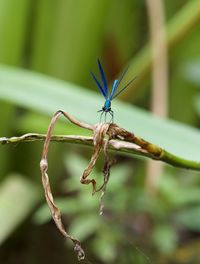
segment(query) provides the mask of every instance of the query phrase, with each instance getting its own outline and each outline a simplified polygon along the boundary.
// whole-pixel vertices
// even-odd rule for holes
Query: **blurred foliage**
[[[199,134],[200,118],[200,31],[200,17],[199,0],[183,1],[163,1],[166,15],[167,44],[169,48],[169,113],[171,120],[161,120],[152,116],[149,112],[150,98],[150,78],[151,62],[149,40],[149,27],[145,1],[131,0],[122,1],[64,0],[53,1],[41,0],[0,0],[0,39],[0,103],[1,107],[0,124],[0,137],[32,132],[45,133],[51,116],[57,109],[62,109],[89,123],[98,122],[97,112],[103,103],[101,96],[93,88],[94,84],[88,71],[96,69],[96,58],[101,58],[110,82],[119,74],[126,64],[130,65],[126,80],[138,75],[138,81],[121,96],[125,102],[114,101],[115,122],[142,137],[161,146],[178,155],[195,160],[199,160],[200,138]],[[119,155],[117,164],[111,169],[111,175],[103,201],[104,205],[104,214],[99,216],[99,193],[92,197],[90,186],[81,186],[79,179],[90,157],[91,151],[87,148],[69,145],[53,144],[50,148],[49,172],[56,201],[64,215],[64,219],[70,233],[80,239],[91,263],[176,263],[199,263],[200,231],[199,217],[200,213],[200,173],[176,169],[167,166],[160,177],[155,196],[150,196],[146,182],[146,161]],[[64,241],[52,223],[49,211],[45,203],[40,178],[39,163],[42,147],[42,143],[22,144],[14,146],[0,146],[0,242],[1,246],[0,263],[8,264],[19,263],[77,263],[71,245]],[[86,132],[60,119],[54,133],[65,134],[84,134]],[[103,180],[101,172],[103,156],[92,174],[99,186]]]

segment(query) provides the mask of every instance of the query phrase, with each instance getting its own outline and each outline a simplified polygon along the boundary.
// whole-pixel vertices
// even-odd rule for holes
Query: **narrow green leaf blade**
[[[1,184],[0,189],[0,227],[1,225],[0,232],[0,244],[2,244],[7,237],[16,229],[18,225],[24,221],[41,197],[38,189],[33,183],[19,175],[13,175],[8,176],[6,180]]]

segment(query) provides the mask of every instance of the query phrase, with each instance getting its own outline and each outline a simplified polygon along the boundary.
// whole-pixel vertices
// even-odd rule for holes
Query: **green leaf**
[[[191,185],[187,184],[187,186],[182,183],[178,182],[176,178],[175,178],[173,174],[169,174],[165,173],[160,179],[159,184],[159,190],[163,197],[165,197],[165,200],[175,207],[178,207],[200,201],[200,188],[193,185]],[[182,177],[183,179],[183,174]]]
[[[37,133],[46,133],[48,125],[49,125],[49,116],[44,116],[38,113],[32,113],[29,112],[25,114],[18,120],[18,131],[21,133],[28,133],[31,131],[37,131]],[[55,128],[54,129],[54,134],[60,134],[76,135],[84,135],[91,136],[91,132],[75,126],[71,123],[65,123],[61,120],[59,120],[56,124]]]
[[[177,224],[194,231],[200,231],[200,220],[199,222],[200,216],[200,207],[199,205],[195,205],[195,206],[188,208],[176,213],[175,218],[175,220]]]
[[[101,96],[73,84],[69,83],[49,77],[24,70],[15,69],[7,67],[0,67],[0,99],[6,100],[35,111],[50,115],[50,116],[59,109],[63,109],[78,118],[89,123],[95,123],[98,121],[99,117],[96,111],[102,106],[103,100]],[[200,138],[200,134],[197,129],[169,120],[162,120],[145,111],[128,104],[123,103],[116,100],[113,104],[113,109],[115,112],[115,122],[129,130],[151,142],[156,144],[164,148],[168,151],[180,157],[192,160],[199,160]]]
[[[25,41],[25,37],[28,23],[27,22],[30,5],[31,0],[17,0],[19,1],[11,0],[0,0],[0,34],[1,38],[0,47],[0,63],[3,63],[15,65],[21,64],[22,60],[21,55],[22,55]],[[0,133],[2,136],[6,134],[8,137],[13,120],[13,116],[14,108],[10,104],[1,102],[1,111],[0,120],[1,128]],[[2,178],[8,170],[9,162],[9,150],[7,149],[2,150],[1,148],[0,152],[1,162],[1,173],[0,178]]]
[[[183,67],[183,71],[184,77],[193,83],[198,86],[200,85],[200,59],[196,59],[195,61],[189,62]]]
[[[30,7],[31,0],[17,0],[19,1],[12,0],[6,1],[8,0],[0,0],[0,15],[1,19],[0,24],[0,35],[2,40],[0,44],[0,62],[8,63],[14,65],[18,65],[22,60],[21,56],[24,50],[25,40],[26,35],[28,26],[28,22],[29,18],[28,14]]]
[[[153,236],[153,240],[155,244],[159,250],[160,251],[166,254],[171,253],[175,250],[177,243],[177,237],[175,231],[172,227],[165,225],[159,225],[155,227],[155,228],[152,235]]]
[[[200,96],[197,96],[195,99],[195,104],[198,115],[200,116]]]
[[[38,188],[34,184],[34,183],[26,179],[19,175],[12,174],[7,176],[6,180],[1,184],[0,191],[0,227],[1,225],[0,232],[0,244],[2,244],[7,237],[17,228],[19,224],[21,224],[30,213],[41,198]]]
[[[115,241],[108,238],[108,239],[105,238],[107,237],[103,235],[99,238],[97,237],[93,242],[93,247],[95,252],[100,259],[106,263],[111,262],[111,263],[113,262],[115,258],[117,253],[117,248],[116,250],[117,244]]]
[[[82,215],[75,219],[73,221],[70,226],[69,231],[69,233],[74,235],[76,237],[82,241],[95,232],[101,224],[101,219],[98,214],[88,214],[86,215]]]
[[[76,1],[40,1],[36,3],[36,16],[33,34],[33,46],[32,67],[35,69],[54,76],[76,82],[85,83],[89,78],[89,74],[83,74],[84,70],[91,67],[91,63],[99,52],[101,44],[101,39],[103,34],[106,21],[105,17],[106,17],[110,0],[92,1],[94,0],[78,0]]]
[[[78,212],[79,210],[78,205],[78,201],[77,199],[57,198],[56,200],[55,198],[55,203],[60,210],[62,214],[66,213],[71,215]],[[37,224],[43,224],[51,220],[52,218],[50,211],[50,210],[45,202],[44,204],[40,206],[33,216],[33,221]]]

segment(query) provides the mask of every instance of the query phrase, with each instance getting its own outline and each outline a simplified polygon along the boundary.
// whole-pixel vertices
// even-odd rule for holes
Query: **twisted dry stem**
[[[109,179],[110,169],[113,163],[108,156],[108,150],[123,152],[134,155],[138,155],[150,158],[155,160],[162,161],[176,167],[198,171],[200,171],[200,161],[189,160],[175,155],[156,145],[146,141],[145,140],[122,128],[113,123],[99,124],[92,126],[79,121],[64,111],[59,110],[54,115],[51,121],[46,135],[34,133],[23,134],[22,136],[6,138],[8,137],[0,137],[0,144],[16,144],[22,142],[29,142],[45,140],[40,165],[42,176],[42,181],[45,193],[45,196],[53,218],[58,228],[63,235],[74,243],[74,249],[77,253],[78,259],[81,260],[85,258],[85,254],[81,246],[80,241],[69,235],[65,229],[61,219],[61,214],[54,202],[47,173],[48,167],[47,159],[49,146],[50,141],[62,142],[86,145],[95,147],[90,161],[81,178],[82,184],[87,184],[91,183],[93,187],[93,192],[102,191],[100,199],[100,214],[103,208],[102,199]],[[58,118],[61,114],[71,122],[76,125],[89,130],[93,131],[93,137],[84,136],[78,135],[79,136],[71,135],[52,135],[53,129]],[[87,178],[91,172],[102,149],[103,149],[105,158],[103,174],[104,178],[103,185],[96,191],[96,183],[94,179],[89,179]]]
[[[80,180],[81,184],[88,184],[92,183],[93,189],[92,195],[96,192],[96,181],[93,179],[87,179],[92,170],[96,163],[96,161],[103,146],[104,146],[104,152],[106,157],[104,167],[104,183],[102,187],[103,189],[101,200],[102,201],[103,194],[105,193],[105,186],[108,181],[110,173],[110,168],[112,164],[109,160],[107,152],[108,140],[106,140],[106,144],[104,144],[104,139],[106,134],[108,134],[109,128],[112,125],[109,123],[103,124],[99,124],[95,126],[91,126],[87,124],[80,122],[67,113],[63,111],[59,110],[53,116],[48,129],[43,148],[42,157],[40,162],[40,166],[42,178],[42,182],[45,193],[45,197],[48,205],[51,212],[52,217],[56,225],[64,237],[71,240],[74,244],[74,249],[77,254],[78,260],[85,260],[85,253],[81,246],[81,242],[72,236],[66,231],[61,218],[61,213],[59,209],[55,204],[51,190],[49,179],[47,171],[48,171],[48,165],[47,156],[48,158],[49,145],[54,127],[58,118],[61,114],[73,123],[81,127],[86,129],[93,130],[94,134],[93,138],[94,146],[94,151],[92,155],[91,159]],[[101,211],[102,213],[103,207],[101,202]]]
[[[74,249],[77,254],[78,260],[84,260],[85,258],[85,253],[81,246],[81,245],[80,241],[75,238],[67,233],[61,219],[61,213],[60,211],[54,202],[53,196],[51,190],[49,179],[47,172],[48,168],[47,156],[48,156],[49,145],[53,129],[58,118],[62,113],[66,118],[67,118],[73,123],[85,128],[90,129],[89,125],[85,127],[84,124],[81,123],[66,113],[62,111],[57,111],[54,115],[51,121],[49,126],[44,144],[42,156],[42,158],[40,162],[40,166],[42,177],[42,182],[45,193],[45,197],[50,210],[52,215],[52,217],[56,225],[60,231],[64,236],[65,237],[71,240],[74,244]]]
[[[93,189],[92,194],[95,194],[96,190],[96,181],[93,179],[87,179],[87,178],[91,172],[96,163],[98,157],[102,148],[104,145],[104,139],[107,132],[109,128],[110,124],[109,123],[105,123],[103,124],[99,124],[94,127],[94,136],[93,134],[94,150],[91,159],[87,167],[84,171],[82,177],[81,175],[80,182],[83,184],[88,184],[92,183]]]
[[[101,216],[103,213],[104,206],[103,199],[104,195],[106,191],[107,186],[110,176],[110,170],[112,166],[116,161],[115,159],[110,159],[109,155],[108,154],[108,150],[107,145],[108,147],[108,140],[106,144],[105,143],[104,152],[105,160],[103,170],[103,174],[104,180],[102,185],[96,192],[102,191],[101,192],[100,198],[99,200],[100,204],[100,208],[99,213]]]
[[[177,167],[199,171],[200,171],[200,161],[188,160],[175,155],[141,138],[136,136],[132,133],[112,123],[100,124],[92,126],[79,121],[67,113],[59,110],[54,115],[51,121],[46,135],[31,133],[25,134],[21,136],[8,138],[6,137],[0,137],[0,144],[16,144],[20,142],[29,142],[45,140],[40,165],[42,176],[42,181],[45,193],[45,196],[53,218],[58,228],[63,235],[74,243],[74,249],[76,252],[79,260],[83,260],[85,258],[85,254],[81,246],[80,241],[68,234],[63,225],[60,211],[54,202],[51,190],[47,171],[48,169],[48,164],[47,160],[49,145],[50,141],[64,142],[87,145],[88,146],[94,146],[93,154],[90,161],[81,178],[82,184],[87,184],[91,183],[93,187],[93,192],[102,191],[100,199],[100,215],[103,209],[102,199],[109,179],[110,169],[113,163],[108,156],[108,149],[110,150],[124,152],[135,155],[139,155],[164,162]],[[52,135],[53,129],[58,118],[61,114],[74,124],[83,128],[91,130],[94,134],[93,137],[89,137],[78,135],[79,136],[61,135]],[[104,150],[105,159],[103,172],[104,180],[103,185],[96,191],[96,183],[94,179],[89,179],[87,178],[91,172],[102,149]]]
[[[64,111],[58,110],[53,116],[48,129],[46,136],[41,134],[31,133],[16,137],[7,138],[2,136],[0,139],[0,144],[8,144],[12,143],[15,144],[19,142],[30,142],[40,140],[45,140],[43,150],[40,166],[42,177],[42,183],[44,188],[46,200],[51,212],[52,217],[61,233],[68,239],[70,239],[74,244],[74,249],[76,252],[79,260],[85,259],[85,254],[81,246],[80,241],[67,233],[61,219],[61,212],[54,202],[53,196],[51,191],[49,179],[47,171],[48,171],[48,162],[47,160],[50,141],[65,142],[88,145],[89,146],[94,145],[94,150],[91,159],[80,180],[84,184],[92,184],[93,188],[93,194],[98,191],[102,191],[100,199],[100,215],[103,209],[102,198],[106,189],[110,174],[110,169],[114,161],[109,159],[108,152],[108,148],[117,151],[140,155],[156,160],[163,161],[174,166],[183,168],[192,169],[198,171],[200,170],[200,162],[184,159],[174,155],[159,147],[136,136],[132,133],[112,123],[99,124],[92,126],[79,121]],[[74,124],[83,128],[93,131],[93,137],[80,136],[52,135],[53,130],[57,120],[60,115],[62,115]],[[96,191],[96,181],[93,179],[88,179],[88,177],[94,167],[101,150],[103,149],[105,158],[103,173],[104,179],[103,185]]]
[[[47,172],[48,168],[48,164],[47,157],[48,157],[49,145],[54,127],[58,118],[61,114],[73,123],[79,126],[93,131],[94,134],[93,137],[94,150],[90,161],[87,167],[84,171],[82,177],[81,175],[80,182],[83,184],[92,184],[93,188],[92,194],[96,193],[96,181],[93,179],[88,179],[88,177],[95,165],[98,157],[104,145],[105,162],[103,172],[104,177],[104,181],[103,185],[98,189],[103,191],[100,198],[100,215],[103,211],[103,206],[102,199],[105,192],[107,183],[109,179],[110,173],[110,169],[114,161],[110,161],[107,150],[109,144],[109,140],[117,138],[122,139],[123,137],[127,139],[134,137],[130,132],[127,137],[125,130],[119,130],[117,125],[109,123],[100,124],[93,126],[80,122],[67,113],[63,111],[59,110],[53,116],[48,129],[44,144],[40,166],[42,177],[42,182],[45,193],[45,197],[55,223],[58,228],[63,235],[74,243],[74,249],[77,254],[78,260],[85,260],[85,254],[83,249],[82,249],[80,241],[72,236],[66,231],[61,218],[61,213],[59,209],[55,204],[51,190],[48,174]],[[105,140],[106,135],[109,137]],[[121,135],[120,137],[119,131]]]

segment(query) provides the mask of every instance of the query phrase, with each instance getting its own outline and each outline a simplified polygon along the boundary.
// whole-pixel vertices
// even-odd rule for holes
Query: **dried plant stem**
[[[43,150],[42,157],[40,162],[40,166],[42,177],[42,182],[45,193],[46,200],[48,205],[51,212],[52,217],[56,225],[60,231],[66,238],[71,240],[74,244],[74,249],[77,254],[78,260],[84,260],[85,258],[85,254],[83,249],[82,249],[80,241],[75,238],[67,233],[61,219],[61,213],[60,211],[54,202],[53,196],[51,190],[48,174],[47,175],[48,165],[47,157],[48,155],[49,145],[51,138],[52,132],[56,122],[60,114],[61,115],[62,114],[67,118],[73,123],[77,124],[77,120],[76,120],[72,117],[66,113],[62,111],[57,111],[54,115],[49,126],[45,140]],[[82,127],[84,127],[80,122],[78,125]]]
[[[167,53],[166,34],[165,23],[164,6],[163,0],[146,0],[147,9],[149,18],[150,36],[150,40],[152,60],[152,81],[151,104],[151,108],[152,112],[156,115],[164,118],[167,116],[168,108],[168,72]],[[147,162],[147,167],[146,186],[148,191],[151,195],[155,195],[156,193],[159,178],[162,174],[164,168],[163,163],[156,163],[152,161]]]
[[[61,212],[54,202],[53,196],[51,190],[48,174],[48,162],[47,160],[50,141],[54,140],[54,141],[75,143],[93,146],[94,150],[91,159],[80,180],[81,183],[86,184],[92,184],[93,188],[93,195],[96,191],[96,180],[87,178],[94,167],[98,157],[102,149],[104,150],[105,160],[103,172],[104,178],[104,182],[98,191],[101,190],[102,192],[100,199],[100,215],[103,211],[103,205],[102,198],[106,189],[110,174],[110,169],[114,161],[109,158],[108,153],[108,149],[131,153],[132,154],[137,154],[157,160],[163,161],[174,166],[196,170],[200,170],[200,162],[197,162],[184,159],[174,155],[155,145],[147,141],[120,127],[113,123],[109,123],[99,124],[92,126],[79,121],[64,111],[58,110],[53,116],[48,129],[46,136],[44,135],[31,133],[23,135],[19,137],[14,137],[8,138],[4,137],[0,138],[0,143],[5,144],[23,142],[31,142],[39,140],[45,140],[40,165],[43,186],[46,200],[52,215],[52,217],[59,230],[65,238],[70,239],[73,243],[79,261],[85,259],[85,253],[81,246],[81,242],[72,236],[66,231],[61,218]],[[93,131],[93,137],[75,136],[52,136],[52,133],[57,120],[61,114],[74,124],[83,128]]]
[[[175,155],[159,147],[136,136],[133,138],[127,141],[119,136],[117,140],[113,139],[109,140],[108,145],[109,150],[134,156],[137,155],[145,157],[159,161],[162,161],[170,165],[177,167],[194,170],[200,171],[200,161],[189,160]],[[83,145],[93,147],[93,137],[76,135],[51,135],[50,141],[75,144]],[[8,138],[9,137],[0,137],[0,144],[4,145],[9,144],[13,144],[15,145],[19,143],[26,142],[44,141],[47,135],[35,133],[29,133],[18,137],[17,136]],[[146,141],[146,145],[152,146],[146,151],[142,146]],[[163,153],[159,157],[155,155],[154,150],[159,149],[159,153]],[[102,143],[105,144],[105,139]]]
[[[109,156],[107,149],[107,144],[105,149],[104,147],[105,163],[104,161],[103,174],[104,180],[103,185],[96,191],[101,191],[100,199],[99,200],[100,204],[100,208],[99,213],[101,216],[103,213],[104,206],[103,199],[104,195],[106,191],[107,186],[110,176],[110,170],[112,166],[116,161],[115,159],[110,159]]]

